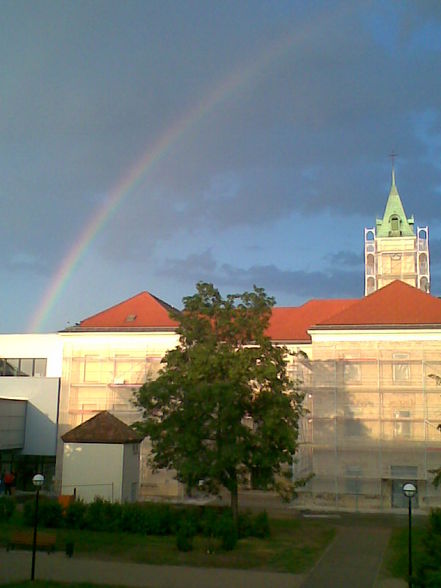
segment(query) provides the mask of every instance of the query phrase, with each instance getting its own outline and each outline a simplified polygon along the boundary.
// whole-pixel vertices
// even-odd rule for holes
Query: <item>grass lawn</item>
[[[406,526],[401,528],[396,528],[392,530],[391,537],[383,561],[381,572],[382,577],[395,577],[407,579],[408,571],[408,528]],[[416,562],[422,553],[422,540],[427,524],[427,518],[420,520],[414,519],[412,526],[412,554],[413,568],[415,569]]]
[[[335,528],[327,521],[315,521],[300,519],[272,519],[271,524],[271,536],[267,539],[248,538],[240,540],[235,550],[227,552],[222,550],[218,541],[199,536],[195,538],[193,551],[185,553],[177,550],[175,536],[148,536],[123,533],[111,533],[60,529],[47,531],[57,534],[57,549],[64,551],[66,541],[73,541],[75,546],[74,553],[85,557],[145,563],[245,569],[253,569],[295,573],[301,573],[311,568],[335,534]],[[16,513],[10,523],[0,524],[0,545],[5,546],[11,533],[21,527],[21,522]]]
[[[6,584],[2,584],[2,588],[70,588],[97,588],[99,585],[99,588],[126,588],[122,586],[117,586],[113,585],[111,586],[100,584],[101,585],[86,583],[69,583],[50,581],[40,581],[36,580],[36,581],[15,582]]]

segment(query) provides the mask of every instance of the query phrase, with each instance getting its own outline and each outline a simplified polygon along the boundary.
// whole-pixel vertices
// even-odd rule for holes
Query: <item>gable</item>
[[[166,329],[174,330],[178,323],[170,318],[169,312],[176,309],[160,299],[145,291],[138,294],[120,303],[81,321],[78,325],[66,329],[66,331],[125,330]]]

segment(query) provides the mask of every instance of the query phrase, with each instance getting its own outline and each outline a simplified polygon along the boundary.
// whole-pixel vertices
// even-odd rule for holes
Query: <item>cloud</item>
[[[439,224],[441,173],[438,154],[441,143],[441,77],[433,74],[441,69],[441,23],[437,3],[336,2],[331,5],[324,3],[229,1],[215,3],[193,0],[184,3],[101,0],[91,3],[51,2],[44,0],[32,5],[6,1],[0,24],[0,66],[3,84],[0,117],[0,246],[6,254],[8,272],[55,274],[90,222],[145,154],[162,146],[146,173],[130,184],[121,204],[90,245],[92,259],[116,276],[123,267],[153,267],[168,256],[163,276],[181,275],[174,248],[189,265],[181,280],[208,278],[232,288],[251,286],[254,281],[289,298],[290,291],[306,297],[355,295],[362,289],[362,266],[342,236],[361,219],[372,225],[383,212],[390,185],[390,151],[397,150],[397,183],[407,215],[415,214],[417,225]],[[323,251],[314,243],[317,271],[296,270],[293,251],[301,250],[305,267],[315,267],[300,224],[323,232]],[[247,245],[256,246],[261,233],[277,244],[273,260],[256,250],[253,259]],[[328,241],[324,233],[338,235],[337,252],[326,255],[327,272],[321,269]],[[233,254],[220,256],[218,245],[233,235],[238,239]],[[437,264],[438,248],[432,239],[432,264]],[[200,251],[226,260],[216,264]],[[339,270],[338,255],[347,271]],[[134,284],[139,275],[126,278]]]
[[[356,267],[358,268],[363,267],[363,259],[361,255],[353,252],[354,251],[341,251],[326,255],[324,259],[331,265],[352,267]]]
[[[306,299],[311,298],[357,297],[361,295],[362,276],[359,272],[352,270],[343,271],[338,269],[327,272],[321,271],[288,270],[282,269],[274,265],[254,265],[247,268],[234,267],[230,264],[217,264],[209,250],[198,254],[193,254],[183,259],[168,259],[157,271],[158,275],[170,277],[177,281],[189,284],[201,281],[213,282],[217,287],[251,289],[254,284],[260,287],[264,287],[270,294],[282,294],[285,300],[289,295],[294,300],[298,298]]]
[[[48,265],[46,262],[33,255],[26,253],[18,253],[13,255],[10,259],[5,260],[4,267],[3,269],[14,273],[22,273],[40,275],[48,276],[50,272]]]

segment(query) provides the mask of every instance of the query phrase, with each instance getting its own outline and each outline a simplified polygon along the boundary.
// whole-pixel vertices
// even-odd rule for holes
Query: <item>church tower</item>
[[[395,172],[393,168],[392,173],[392,183],[383,218],[377,219],[375,228],[365,228],[365,296],[398,279],[426,292],[430,292],[430,279],[428,233],[428,227],[418,227],[415,233],[413,216],[407,219],[395,182]]]

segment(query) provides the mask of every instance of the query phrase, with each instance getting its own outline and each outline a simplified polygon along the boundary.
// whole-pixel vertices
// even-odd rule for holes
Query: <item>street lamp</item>
[[[36,488],[35,514],[34,519],[33,545],[32,554],[31,580],[34,581],[35,573],[35,560],[36,554],[37,532],[38,516],[39,494],[40,490],[44,483],[44,476],[41,474],[35,474],[32,479],[33,484]]]
[[[412,588],[412,540],[411,536],[412,526],[411,522],[412,512],[412,499],[415,495],[417,491],[416,487],[412,482],[407,482],[402,486],[402,490],[404,494],[408,499],[408,584],[409,588]]]

